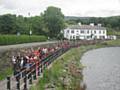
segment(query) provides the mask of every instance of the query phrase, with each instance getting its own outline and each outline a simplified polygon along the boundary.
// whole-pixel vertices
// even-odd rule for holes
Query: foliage
[[[18,16],[10,14],[1,15],[0,18],[0,34],[25,34],[29,35],[29,34],[31,30],[34,35],[43,35],[48,36],[53,38],[57,38],[56,37],[64,27],[65,26],[64,23],[64,15],[62,13],[60,8],[54,7],[48,7],[47,10],[44,11],[44,13],[38,16],[30,17],[24,17],[20,15]]]
[[[74,48],[70,50],[66,53],[59,57],[56,61],[56,62],[53,63],[51,68],[48,70],[47,68],[45,71],[42,78],[40,78],[39,83],[36,84],[38,85],[32,86],[30,90],[45,90],[45,86],[49,84],[47,83],[51,84],[53,83],[58,87],[55,87],[55,90],[67,90],[62,86],[63,84],[64,83],[60,81],[60,77],[63,76],[67,76],[67,72],[64,73],[63,70],[65,70],[65,65],[69,63],[70,62],[75,62],[76,60],[77,64],[76,66],[79,67],[79,66],[83,68],[82,64],[80,63],[80,59],[85,52],[92,49],[100,48],[110,46],[120,46],[120,40],[112,40],[110,41],[106,41],[102,43],[94,45],[84,46],[82,46],[78,48]],[[80,80],[78,78],[74,79],[76,78],[72,78],[73,80],[72,79],[71,88],[73,88],[69,90],[82,90],[80,89],[75,89],[75,87],[76,83],[77,85],[76,80]],[[77,83],[80,84],[80,83],[81,82]],[[105,43],[107,44],[104,44]]]
[[[0,33],[3,34],[13,33],[17,31],[15,31],[16,27],[16,15],[15,15],[5,14],[7,15],[0,16]]]
[[[32,36],[26,35],[22,35],[18,36],[14,35],[0,35],[0,45],[4,45],[15,44],[23,43],[36,42],[45,41],[48,39],[44,36],[40,36],[30,35]]]
[[[77,18],[73,17],[75,18],[69,17],[69,19],[66,19],[66,21],[69,25],[74,24],[76,24],[80,22],[83,24],[87,24],[94,23],[96,25],[99,23],[103,24],[101,25],[108,28],[106,29],[111,32],[112,31],[118,31],[116,32],[120,31],[120,16],[115,16],[111,17],[78,17],[80,18],[76,17]]]
[[[59,78],[61,78],[68,75],[69,77],[69,72],[64,72],[65,68],[66,65],[71,62],[78,62],[76,63],[77,65],[75,66],[80,65],[78,66],[82,68],[82,66],[79,62],[78,64],[80,57],[81,57],[83,52],[85,52],[86,48],[84,47],[80,47],[82,48],[75,48],[70,50],[66,53],[64,54],[56,60],[57,61],[53,63],[51,68],[49,69],[50,70],[46,69],[43,75],[43,77],[42,79],[41,77],[39,82],[36,86],[32,86],[30,90],[45,90],[45,86],[48,84],[54,84],[56,86],[55,89],[56,90],[66,90],[63,86],[63,81]],[[75,80],[75,78],[70,78],[74,80]],[[80,79],[78,79],[80,76],[76,79],[78,80]],[[72,81],[71,82],[72,84]]]
[[[6,79],[5,78],[9,75],[11,75],[13,71],[12,68],[9,68],[5,69],[5,70],[0,72],[0,80]]]
[[[53,6],[49,7],[48,7],[46,11],[45,11],[43,15],[44,21],[46,25],[46,26],[49,30],[49,36],[53,38],[53,37],[57,37],[57,36],[64,27],[64,15],[62,13],[60,8],[52,7]]]
[[[67,26],[72,24],[76,24],[80,22],[83,24],[95,23],[95,25],[101,22],[102,26],[107,27],[108,33],[109,34],[113,34],[120,35],[120,34],[119,34],[115,32],[120,32],[120,16],[106,17],[64,17],[63,13],[62,13],[60,8],[49,6],[44,12],[38,16],[30,17],[24,17],[21,15],[18,16],[10,14],[0,15],[0,34],[17,34],[19,33],[24,35],[25,34],[29,35],[30,31],[30,29],[33,33],[33,35],[44,35],[48,37],[55,38],[60,38],[59,36],[61,35],[60,32],[62,30]]]

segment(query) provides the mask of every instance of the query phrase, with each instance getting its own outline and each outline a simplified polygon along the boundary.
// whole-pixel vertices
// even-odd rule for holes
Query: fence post
[[[18,78],[17,81],[17,90],[20,90],[20,78]]]
[[[41,73],[43,73],[43,64],[41,62]]]
[[[43,69],[44,71],[46,67],[46,62],[44,60]]]
[[[11,90],[11,84],[10,77],[7,77],[7,90]]]
[[[36,80],[37,79],[36,74],[36,67],[33,72],[34,77],[33,75],[34,80]]]
[[[27,79],[28,77],[25,71],[24,83],[24,89],[22,90],[27,90]]]
[[[40,64],[38,67],[38,76],[40,76]]]
[[[32,71],[30,74],[29,84],[32,84]]]

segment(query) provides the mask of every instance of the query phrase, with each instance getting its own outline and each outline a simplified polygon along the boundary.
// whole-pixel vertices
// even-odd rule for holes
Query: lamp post
[[[32,30],[31,29],[31,23],[29,19],[29,37],[31,41]],[[29,18],[30,16],[30,11],[28,14]]]
[[[30,37],[32,35],[32,31],[30,29],[29,33]]]

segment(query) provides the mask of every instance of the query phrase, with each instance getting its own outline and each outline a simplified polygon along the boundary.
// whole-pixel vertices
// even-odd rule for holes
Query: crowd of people
[[[68,47],[70,47],[69,42],[65,41],[65,42],[58,44],[53,45],[48,47],[39,47],[36,49],[30,48],[32,49],[27,49],[22,52],[17,53],[17,55],[13,55],[12,57],[12,61],[13,67],[14,75],[16,75],[20,72],[24,70],[25,70],[29,71],[33,64],[34,66],[35,64],[36,72],[37,76],[38,74],[38,68],[40,64],[41,61],[42,63],[42,60],[52,54],[56,51],[60,49],[70,48]]]

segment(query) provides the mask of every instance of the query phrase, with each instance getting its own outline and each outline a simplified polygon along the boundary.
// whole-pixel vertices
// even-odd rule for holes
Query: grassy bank
[[[26,35],[22,35],[18,36],[14,35],[0,35],[0,45],[5,45],[16,44],[25,43],[36,42],[40,42],[48,40],[46,39],[48,38],[44,36],[40,36],[30,35],[32,36]]]
[[[64,84],[63,77],[65,81],[65,78],[70,78],[70,76],[69,77],[70,72],[67,70],[69,69],[68,66],[72,60],[77,60],[73,63],[80,67],[82,67],[79,63],[75,63],[76,62],[78,62],[80,57],[78,54],[75,53],[79,53],[81,52],[77,49],[72,49],[70,50],[68,52],[57,59],[56,62],[55,61],[53,65],[52,63],[52,67],[48,70],[47,68],[45,71],[43,75],[43,79],[42,77],[39,82],[36,86],[31,88],[31,90],[46,90],[44,89],[48,87],[52,87],[52,85],[55,89],[56,90],[65,90],[66,88],[65,89]],[[72,83],[71,81],[71,83],[69,82],[68,82],[70,86]],[[72,80],[74,78],[72,77],[71,77]],[[84,49],[83,50],[84,52]]]
[[[83,90],[80,88],[84,88],[80,86],[80,82],[82,82],[82,68],[85,66],[82,66],[81,62],[80,64],[80,59],[84,52],[85,52],[91,49],[97,48],[97,46],[95,45],[91,46],[92,45],[88,46],[82,46],[78,48],[74,48],[70,50],[66,53],[58,58],[56,61],[56,62],[53,63],[52,67],[48,70],[49,69],[45,70],[45,71],[43,75],[43,78],[40,78],[40,79],[36,86],[32,86],[31,89],[32,90],[47,90],[47,87],[50,90]],[[55,89],[50,89],[50,88],[54,88]],[[78,72],[74,71],[77,70]],[[63,79],[64,77],[64,81]]]
[[[60,88],[62,88],[64,86],[63,83],[59,77],[62,77],[63,75],[67,75],[65,76],[70,75],[67,77],[72,77],[71,74],[72,76],[72,72],[66,72],[68,73],[64,72],[67,74],[62,73],[65,71],[67,71],[66,68],[69,69],[71,68],[67,67],[71,65],[72,63],[72,66],[75,66],[75,68],[82,68],[82,65],[80,63],[80,61],[79,61],[84,52],[85,52],[92,49],[104,47],[113,46],[120,46],[120,40],[110,40],[112,41],[107,41],[100,44],[86,46],[82,46],[78,48],[75,48],[70,50],[66,53],[57,59],[55,63],[53,63],[52,68],[49,68],[51,69],[45,71],[44,76],[44,77],[40,79],[39,83],[34,87],[33,85],[32,90],[46,90],[43,88],[47,87],[46,85],[50,83],[55,81],[58,82],[59,82],[58,89],[56,89],[57,90],[65,90],[63,89],[59,89]],[[0,80],[4,79],[5,77],[6,79],[6,76],[11,74],[12,72],[12,68],[10,64],[11,60],[10,62],[10,58],[11,52],[7,51],[6,52],[0,55]],[[79,74],[77,81],[78,79],[78,82],[81,81],[81,78]],[[73,81],[72,82],[75,80],[73,79],[72,79]],[[70,86],[72,86],[71,83]]]
[[[82,66],[81,62],[80,64],[80,59],[85,52],[89,50],[99,48],[111,46],[120,46],[120,40],[117,40],[113,41],[106,41],[102,43],[94,45],[82,46],[78,48],[74,48],[70,50],[66,53],[60,57],[53,63],[51,68],[50,69],[46,69],[44,73],[42,78],[40,78],[39,82],[34,86],[31,87],[31,90],[82,90],[82,86],[80,86],[80,82],[82,82],[82,68],[85,66]],[[80,71],[79,74],[75,72],[76,69]],[[71,71],[72,70],[74,71]]]
[[[0,80],[2,80],[6,78],[7,76],[12,74],[13,72],[11,61],[11,51],[7,51],[3,53],[0,53]]]
[[[13,72],[12,68],[5,68],[5,70],[4,71],[0,71],[0,80],[6,79],[5,78],[13,73]]]

